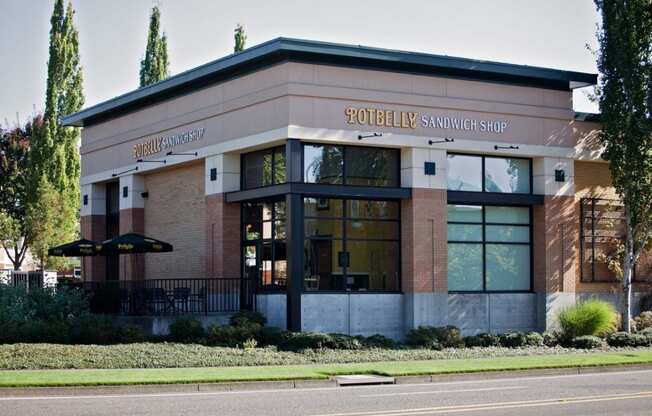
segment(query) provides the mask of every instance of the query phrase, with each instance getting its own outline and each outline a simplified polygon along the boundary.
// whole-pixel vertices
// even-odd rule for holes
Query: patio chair
[[[173,300],[174,308],[178,311],[188,312],[189,308],[190,298],[190,288],[186,287],[175,287],[173,291]]]

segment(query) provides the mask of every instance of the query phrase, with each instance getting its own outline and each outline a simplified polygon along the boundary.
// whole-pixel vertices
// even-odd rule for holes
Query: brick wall
[[[407,293],[424,292],[447,292],[447,199],[446,190],[413,188],[411,199],[402,201],[402,218],[401,231],[402,235],[401,248],[401,259],[402,263],[401,272],[403,291]]]
[[[166,278],[206,278],[205,259],[205,216],[206,208],[204,192],[204,166],[203,162],[172,168],[168,168],[158,173],[145,175],[145,188],[148,193],[144,210],[145,235],[171,243],[175,249],[172,253],[145,254],[145,274],[147,279]]]
[[[106,237],[106,216],[102,215],[89,215],[80,217],[80,223],[81,237],[94,241],[103,241]],[[105,281],[106,261],[105,257],[82,257],[81,265],[82,269],[82,275],[85,281]]]
[[[241,274],[240,265],[241,250],[240,219],[240,204],[229,204],[224,201],[224,194],[220,193],[206,196],[206,227],[205,232],[206,238],[205,243],[206,255],[206,269],[208,277],[217,278],[239,278]]]

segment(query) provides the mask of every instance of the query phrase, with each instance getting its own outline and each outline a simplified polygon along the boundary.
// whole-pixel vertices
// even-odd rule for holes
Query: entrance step
[[[396,378],[392,377],[373,375],[347,375],[343,376],[336,376],[335,379],[338,386],[349,386],[364,385],[387,384],[395,384],[395,379]]]

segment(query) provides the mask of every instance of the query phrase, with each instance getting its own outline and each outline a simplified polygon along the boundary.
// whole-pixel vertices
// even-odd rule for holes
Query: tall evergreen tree
[[[247,38],[245,33],[244,28],[242,25],[238,24],[235,29],[234,32],[234,51],[235,53],[243,51],[245,47],[246,42],[246,38]]]
[[[598,66],[601,76],[597,91],[603,122],[601,139],[605,147],[603,158],[609,162],[613,184],[624,205],[625,221],[625,236],[622,263],[623,300],[622,321],[625,330],[630,331],[632,283],[634,268],[640,256],[652,237],[652,0],[594,0],[602,18],[602,26],[598,32],[599,47]]]
[[[159,36],[160,28],[160,12],[159,8],[155,6],[152,10],[150,21],[148,37],[146,48],[145,55],[140,64],[140,87],[142,87],[158,82],[166,78],[169,74],[168,68],[169,64],[167,50],[167,39],[165,34]]]

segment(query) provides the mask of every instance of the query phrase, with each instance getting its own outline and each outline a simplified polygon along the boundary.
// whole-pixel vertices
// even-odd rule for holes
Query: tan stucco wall
[[[240,138],[293,126],[336,132],[382,131],[393,146],[413,146],[401,137],[449,137],[480,141],[510,143],[568,148],[572,150],[578,140],[597,126],[592,123],[573,121],[572,96],[570,92],[493,83],[309,64],[284,63],[145,108],[84,129],[82,143],[82,177],[135,164],[132,154],[133,145],[154,137],[173,134],[201,127],[206,129],[202,140],[178,146],[173,150],[181,152],[198,149]],[[415,129],[367,126],[347,123],[344,110],[348,106],[415,112],[425,115],[508,121],[509,126],[504,133],[438,129],[422,127],[420,123]],[[450,144],[447,149],[456,150],[456,144]],[[164,158],[163,152],[150,158]],[[237,149],[248,148],[246,142]]]
[[[145,254],[145,274],[147,279],[178,278],[205,278],[205,229],[204,162],[167,169],[145,176],[145,187],[149,195],[145,202],[145,235],[171,243],[175,250],[171,253]]]

